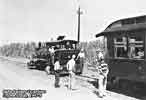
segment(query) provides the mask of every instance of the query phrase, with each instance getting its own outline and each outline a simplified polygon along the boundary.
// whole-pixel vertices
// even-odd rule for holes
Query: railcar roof
[[[117,27],[111,27],[113,24],[121,22],[122,24],[122,21],[127,21],[125,20],[140,18],[142,17],[146,18],[146,16],[140,16],[136,17],[133,17],[124,19],[118,20],[109,25],[105,30],[100,33],[96,34],[96,37],[102,36],[108,34],[106,33],[119,32],[126,31],[139,30],[146,29],[146,22],[143,23],[133,24],[122,25]]]
[[[57,41],[54,41],[50,42],[46,42],[46,45],[50,45],[53,46],[59,44],[59,42]]]
[[[67,42],[71,42],[77,44],[75,43],[79,43],[75,40],[60,40],[58,41],[46,42],[47,45],[53,45],[51,46],[55,45],[60,44],[65,44]]]
[[[60,41],[60,43],[64,43],[68,42],[77,43],[77,41],[73,40],[64,40]]]

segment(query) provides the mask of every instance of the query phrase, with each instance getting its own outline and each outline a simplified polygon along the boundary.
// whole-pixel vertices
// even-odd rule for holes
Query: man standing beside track
[[[73,89],[75,81],[75,72],[74,74],[75,66],[75,55],[72,55],[72,59],[70,59],[67,63],[67,68],[69,72],[69,84],[68,85],[69,89]]]
[[[59,59],[58,58],[54,59],[56,60],[54,65],[55,77],[55,85],[54,83],[56,89],[57,88],[61,86],[59,84],[60,80],[60,71],[61,67],[60,66]]]
[[[97,64],[98,62],[97,66],[99,78],[98,76],[98,82],[99,96],[100,97],[106,96],[106,89],[107,81],[107,77],[109,70],[108,66],[104,61],[104,56],[101,50],[99,50],[101,49],[97,50]]]

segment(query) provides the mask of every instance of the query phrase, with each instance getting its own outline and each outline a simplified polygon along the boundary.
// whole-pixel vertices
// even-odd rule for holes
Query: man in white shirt
[[[60,66],[59,59],[57,57],[54,65],[55,77],[55,85],[54,83],[56,89],[57,88],[61,86],[59,84],[60,80],[60,75],[59,75],[61,67]]]
[[[72,55],[72,59],[67,62],[67,68],[69,72],[69,84],[68,85],[69,89],[73,89],[74,85],[75,78],[74,80],[75,76],[75,72],[74,74],[75,68],[75,55]]]
[[[51,60],[52,66],[54,63],[54,54],[55,50],[54,52],[54,46],[51,46],[49,49]]]

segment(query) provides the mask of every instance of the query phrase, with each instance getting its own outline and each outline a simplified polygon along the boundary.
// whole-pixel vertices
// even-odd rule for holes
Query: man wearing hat
[[[61,87],[60,86],[59,84],[60,80],[60,72],[61,68],[58,56],[55,60],[54,68],[55,74],[55,83],[54,84],[55,88]]]

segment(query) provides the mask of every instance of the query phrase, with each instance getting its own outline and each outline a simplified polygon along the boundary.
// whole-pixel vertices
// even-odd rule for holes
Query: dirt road
[[[2,95],[3,95],[2,91],[5,89],[9,89],[14,90],[12,89],[19,90],[46,90],[46,93],[42,94],[42,97],[40,98],[27,98],[27,100],[68,100],[137,100],[137,99],[120,94],[119,94],[112,92],[108,92],[108,96],[101,99],[102,98],[99,98],[95,92],[97,90],[92,84],[88,83],[86,79],[82,77],[77,77],[76,86],[77,86],[77,90],[72,91],[68,90],[64,83],[61,82],[61,87],[59,88],[54,88],[54,84],[53,86],[54,80],[54,76],[52,75],[48,75],[43,71],[35,70],[31,70],[27,68],[25,64],[21,63],[18,63],[14,61],[10,61],[0,58],[0,100],[26,100],[26,98],[3,98]],[[66,78],[61,78],[61,81],[65,81]]]

